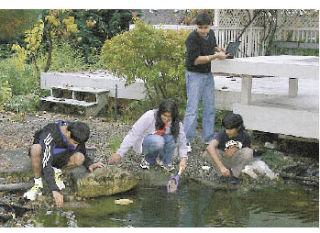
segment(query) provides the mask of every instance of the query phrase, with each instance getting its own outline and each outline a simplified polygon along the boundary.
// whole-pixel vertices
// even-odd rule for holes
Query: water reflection
[[[258,186],[250,190],[240,186],[235,190],[235,186],[227,187],[220,190],[213,190],[212,188],[194,183],[188,183],[181,186],[179,191],[175,194],[168,195],[165,187],[141,187],[128,193],[116,196],[86,201],[87,207],[83,206],[80,208],[68,208],[74,212],[79,227],[120,227],[124,226],[143,227],[261,227],[319,227],[319,193],[317,189],[309,189],[305,186],[285,184]],[[114,205],[114,200],[120,198],[128,198],[134,201],[133,205],[125,206]],[[49,226],[47,223],[43,226]]]

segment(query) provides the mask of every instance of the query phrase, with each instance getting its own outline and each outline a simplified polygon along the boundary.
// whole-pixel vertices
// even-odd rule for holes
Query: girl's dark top
[[[206,73],[210,73],[211,71],[211,62],[210,62],[203,64],[194,65],[195,60],[199,56],[203,56],[210,55],[214,54],[214,50],[217,46],[214,32],[211,28],[209,32],[207,38],[204,38],[199,35],[196,30],[190,33],[186,40],[187,56],[186,54],[185,66],[187,70],[193,72]]]
[[[58,191],[59,189],[56,184],[55,179],[55,175],[54,171],[52,167],[53,157],[55,154],[64,153],[71,155],[77,152],[81,152],[85,156],[85,160],[83,165],[88,169],[88,168],[93,162],[86,152],[85,143],[81,143],[76,147],[68,143],[66,139],[61,130],[61,126],[65,124],[69,126],[70,122],[64,121],[59,121],[56,123],[50,123],[45,126],[40,130],[35,133],[34,138],[34,144],[39,144],[42,146],[41,161],[41,167],[46,181],[48,185],[50,191],[54,190]]]
[[[244,130],[240,130],[237,135],[237,136],[230,138],[228,136],[225,131],[226,130],[221,130],[215,135],[214,139],[215,139],[219,142],[218,147],[219,150],[223,150],[223,152],[226,148],[226,144],[231,140],[235,141],[236,142],[241,142],[242,144],[242,148],[248,147],[251,148],[251,138],[249,134]]]

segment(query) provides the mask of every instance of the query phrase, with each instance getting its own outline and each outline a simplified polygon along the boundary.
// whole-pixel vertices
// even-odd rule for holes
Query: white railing
[[[263,40],[264,34],[264,27],[249,27],[243,34],[240,39],[241,43],[236,57],[242,57],[265,56],[265,45]],[[290,39],[294,41],[319,43],[319,28],[282,28],[277,32],[275,40],[286,40],[289,34],[291,35]],[[216,36],[218,47],[226,47],[229,42],[235,41],[237,37],[242,31],[244,27],[214,27],[213,25],[212,29],[214,30]],[[178,30],[182,29],[191,30],[195,29],[195,25],[190,26],[184,25],[154,25],[154,27],[158,29]],[[135,25],[130,25],[130,30],[132,30]]]
[[[300,42],[319,43],[319,28],[297,28],[289,27],[287,28],[281,28],[276,35],[276,40],[283,41],[281,40],[287,41],[287,40],[291,41]]]
[[[236,57],[245,57],[260,56],[264,55],[265,47],[264,48],[264,43],[262,42],[264,30],[262,27],[251,27],[246,30],[239,39],[241,42],[238,53],[237,53]],[[235,41],[238,36],[239,36],[243,29],[242,27],[233,28],[217,27],[218,28],[213,27],[214,32],[215,31],[217,42],[219,47],[226,47],[229,42]]]
[[[245,31],[240,39],[241,43],[236,57],[244,57],[259,56],[264,55],[264,51],[265,51],[263,42],[261,43],[263,35],[263,27],[253,27]],[[233,28],[225,27],[216,27],[212,26],[216,36],[218,47],[226,47],[229,42],[235,41],[237,37],[243,29],[242,27],[231,27]],[[157,29],[178,30],[182,29],[191,30],[195,29],[195,25],[190,26],[184,25],[153,25]],[[136,26],[134,25],[130,25],[130,31]]]

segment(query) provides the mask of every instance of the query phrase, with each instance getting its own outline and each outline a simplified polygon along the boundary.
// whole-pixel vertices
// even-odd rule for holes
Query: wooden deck
[[[245,124],[248,129],[255,130],[298,137],[319,139],[319,58],[306,56],[293,56],[281,55],[283,56],[258,57],[254,57],[230,59],[224,61],[216,60],[212,62],[212,72],[220,74],[231,74],[239,77],[233,79],[234,84],[229,83],[229,87],[225,83],[224,88],[216,85],[216,102],[217,108],[231,110],[242,115],[244,119]],[[216,77],[215,82],[219,83]]]

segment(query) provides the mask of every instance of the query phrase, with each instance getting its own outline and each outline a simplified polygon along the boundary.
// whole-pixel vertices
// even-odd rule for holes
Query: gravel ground
[[[0,149],[7,150],[23,149],[27,151],[32,143],[34,132],[49,123],[59,120],[65,120],[72,121],[77,120],[85,122],[90,126],[91,131],[91,135],[86,146],[95,148],[94,161],[101,161],[106,163],[108,157],[117,150],[113,144],[119,143],[129,130],[134,122],[125,123],[121,122],[107,121],[103,118],[88,118],[81,116],[67,115],[45,112],[39,112],[33,115],[22,115],[11,113],[0,112]],[[188,166],[183,176],[187,178],[182,180],[194,180],[216,188],[218,175],[216,170],[212,165],[211,161],[207,159],[204,152],[206,147],[200,140],[200,131],[192,143],[192,151],[189,155]],[[136,175],[141,175],[142,169],[138,166],[142,158],[130,150],[122,160],[121,167],[130,171]],[[21,216],[13,220],[10,220],[5,223],[0,222],[0,226],[11,227],[30,227],[34,226],[33,220],[35,216],[36,211],[28,211]],[[6,204],[13,204],[18,206],[24,204],[21,198],[23,193],[21,190],[20,192],[0,192],[0,213],[6,211],[3,209]],[[53,203],[51,199],[39,202],[32,206],[23,206],[27,208],[37,209],[46,208],[44,209],[53,208]],[[253,180],[244,175],[242,181],[243,186],[252,188],[256,184],[267,182],[264,178],[257,180]],[[179,158],[176,153],[173,157],[173,163],[178,170]],[[313,160],[306,160],[304,157],[304,163],[313,163]],[[210,166],[209,170],[202,169],[203,166]],[[156,165],[153,169],[158,170],[162,169]],[[178,171],[176,170],[167,176],[174,175]],[[68,215],[72,219],[72,213],[63,213]]]
[[[22,149],[27,151],[32,143],[34,132],[47,124],[61,119],[71,121],[77,120],[85,122],[90,126],[91,134],[87,144],[88,148],[93,147],[96,149],[94,157],[91,157],[96,161],[101,161],[105,163],[110,155],[115,152],[114,141],[120,142],[131,128],[133,122],[125,123],[111,121],[107,122],[102,118],[88,118],[69,115],[56,114],[45,112],[40,112],[34,115],[19,116],[14,114],[0,113],[0,149],[9,150]],[[202,143],[198,134],[192,145],[194,150],[189,154],[188,168],[186,172],[188,174],[192,173],[192,170],[208,164],[201,156],[202,153],[205,149],[205,144]],[[133,151],[129,151],[124,158],[122,162],[122,167],[135,173],[141,170],[139,164],[141,160],[140,156],[135,154]],[[179,157],[176,153],[173,157],[173,163],[178,169]]]

